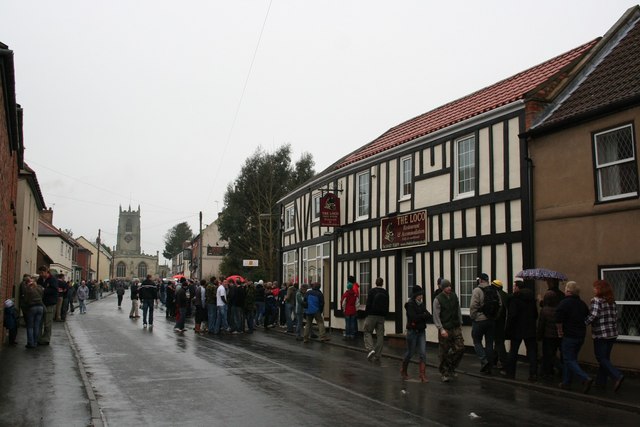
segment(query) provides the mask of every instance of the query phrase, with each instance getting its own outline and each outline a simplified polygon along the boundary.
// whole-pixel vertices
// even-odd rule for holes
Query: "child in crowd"
[[[4,326],[9,332],[9,344],[13,345],[17,344],[16,339],[17,335],[18,323],[18,314],[14,303],[12,299],[7,299],[4,303]]]

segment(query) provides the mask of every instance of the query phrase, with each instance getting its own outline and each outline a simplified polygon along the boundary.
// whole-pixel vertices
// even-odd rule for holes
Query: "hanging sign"
[[[338,197],[333,193],[328,193],[321,197],[320,202],[320,226],[333,227],[340,227],[340,201]]]
[[[426,210],[414,212],[381,219],[381,226],[380,230],[381,236],[381,250],[387,250],[417,246],[422,246],[427,244]]]

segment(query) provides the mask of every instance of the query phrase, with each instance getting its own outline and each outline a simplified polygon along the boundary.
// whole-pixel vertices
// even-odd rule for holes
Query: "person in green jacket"
[[[438,330],[439,342],[439,370],[442,376],[442,382],[448,382],[456,376],[455,372],[463,356],[465,350],[461,327],[462,325],[462,317],[459,300],[452,288],[450,281],[444,278],[441,282],[442,291],[435,299],[433,305],[433,317],[434,323]]]

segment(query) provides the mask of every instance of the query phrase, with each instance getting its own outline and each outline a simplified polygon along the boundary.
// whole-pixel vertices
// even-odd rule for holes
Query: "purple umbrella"
[[[536,268],[532,269],[527,269],[519,272],[515,276],[527,280],[537,280],[556,279],[562,281],[567,281],[567,276],[563,273],[543,268]]]

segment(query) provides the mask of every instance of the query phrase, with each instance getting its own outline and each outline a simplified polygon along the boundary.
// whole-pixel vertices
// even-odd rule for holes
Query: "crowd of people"
[[[580,289],[576,282],[570,281],[566,283],[564,292],[560,290],[558,280],[552,279],[547,280],[548,288],[542,299],[537,301],[533,292],[519,277],[514,280],[511,294],[506,293],[500,280],[489,281],[489,276],[483,273],[477,278],[478,286],[472,291],[470,307],[471,333],[475,352],[480,361],[480,372],[491,376],[492,368],[497,368],[501,375],[514,379],[520,346],[524,343],[529,367],[529,381],[538,381],[539,374],[546,379],[561,377],[560,388],[569,389],[574,378],[580,379],[583,393],[588,393],[593,385],[605,388],[609,377],[613,380],[613,391],[619,391],[625,376],[611,363],[610,355],[617,336],[617,310],[611,284],[604,280],[598,280],[593,285],[594,296],[588,305],[579,297]],[[459,299],[453,290],[449,280],[439,279],[433,306],[433,320],[439,334],[439,369],[443,383],[456,377],[455,372],[464,353],[464,341],[461,329],[463,322]],[[415,321],[422,330],[422,319],[429,316],[422,308],[416,309],[415,303],[422,304],[420,288],[405,307],[407,311],[407,339],[409,350],[401,369],[401,376],[407,377],[406,367],[415,346],[411,329]],[[591,325],[595,357],[599,365],[595,381],[577,363],[577,356],[584,342],[588,325]],[[542,367],[539,371],[538,342],[542,348]],[[510,350],[506,351],[505,341],[510,341]],[[421,364],[424,359],[424,351],[420,349]]]
[[[491,376],[493,368],[508,378],[515,378],[520,347],[524,343],[529,369],[529,381],[537,381],[539,375],[545,379],[562,378],[559,387],[569,389],[574,378],[581,380],[583,393],[588,393],[592,386],[605,387],[609,378],[613,379],[613,391],[619,391],[625,376],[611,363],[610,356],[617,337],[617,311],[611,284],[601,279],[592,284],[594,294],[589,307],[579,297],[580,289],[576,282],[567,282],[563,293],[557,280],[549,279],[547,292],[537,301],[534,292],[517,277],[512,284],[512,293],[505,292],[503,282],[482,272],[471,295],[469,314],[472,324],[471,334],[475,352],[480,362],[480,372]],[[279,326],[306,344],[313,337],[325,342],[330,339],[324,324],[324,296],[318,283],[308,284],[246,281],[238,276],[220,280],[213,276],[209,280],[167,279],[154,281],[150,274],[141,282],[135,278],[129,288],[131,306],[129,318],[138,319],[142,308],[143,328],[153,328],[154,306],[164,305],[166,319],[175,320],[174,332],[185,333],[185,319],[194,317],[194,333],[211,335],[253,333],[258,326],[267,329]],[[431,321],[438,330],[438,369],[443,383],[453,380],[465,350],[462,328],[463,320],[460,302],[449,280],[440,277],[434,294],[432,312],[428,311],[423,289],[416,285],[404,307],[406,314],[406,349],[400,371],[402,379],[409,379],[408,367],[415,353],[419,356],[419,379],[426,384],[426,328]],[[122,309],[126,288],[123,282],[67,282],[63,274],[52,275],[47,267],[39,267],[37,279],[25,274],[20,285],[19,308],[26,322],[27,349],[50,344],[52,321],[64,322],[68,314],[74,314],[76,299],[80,314],[86,313],[86,300],[101,297],[102,292],[110,289],[116,293],[118,309]],[[366,357],[371,363],[380,360],[383,348],[385,319],[389,312],[389,295],[382,278],[378,278],[366,298],[363,328]],[[349,276],[339,306],[345,319],[344,340],[353,340],[358,332],[357,313],[360,306],[360,287],[353,276]],[[595,355],[600,367],[594,380],[578,365],[577,356],[584,342],[588,324],[591,328]],[[4,301],[4,325],[9,331],[9,343],[17,344],[18,311],[12,299]],[[538,343],[542,348],[541,366],[539,370]],[[315,321],[320,336],[311,332]],[[506,351],[505,341],[510,341],[510,349]]]
[[[25,322],[27,337],[26,348],[31,349],[41,346],[50,344],[52,326],[53,322],[65,322],[69,314],[73,315],[76,307],[74,304],[77,300],[80,315],[86,313],[85,301],[90,298],[98,299],[102,297],[103,292],[108,290],[108,283],[95,281],[87,282],[83,280],[79,282],[68,281],[63,273],[53,274],[46,265],[38,268],[38,276],[24,274],[21,282],[18,287],[19,291],[18,307],[13,299],[7,299],[4,303],[4,327],[9,330],[9,345],[16,345],[20,311]]]

